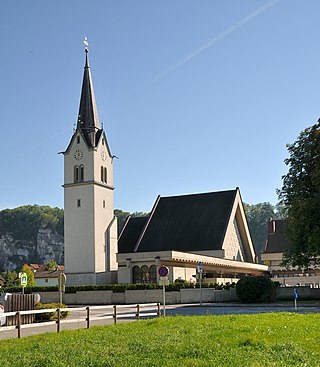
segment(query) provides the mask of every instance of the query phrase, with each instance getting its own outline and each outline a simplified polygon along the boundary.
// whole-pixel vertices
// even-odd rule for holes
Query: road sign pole
[[[201,260],[198,264],[198,269],[197,267],[198,273],[199,282],[200,294],[200,306],[202,306],[202,277],[203,269]]]
[[[168,276],[169,272],[169,268],[164,265],[163,265],[159,267],[158,272],[158,273],[160,277],[159,284],[162,284],[163,288],[163,315],[165,318],[166,314],[165,295],[165,285],[168,284],[169,284]]]
[[[163,282],[163,315],[165,318],[166,314],[166,310],[165,295],[165,285]]]
[[[199,280],[200,284],[199,282],[200,288],[200,306],[202,306],[202,273],[199,273]]]

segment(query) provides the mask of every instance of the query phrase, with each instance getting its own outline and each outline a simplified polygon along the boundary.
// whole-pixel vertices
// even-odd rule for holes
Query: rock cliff
[[[9,234],[4,234],[0,235],[0,272],[8,270],[11,271],[19,271],[24,263],[36,263],[43,264],[53,260],[58,264],[64,264],[64,237],[48,229],[38,229],[37,237],[35,241],[20,240],[13,238],[13,236]]]

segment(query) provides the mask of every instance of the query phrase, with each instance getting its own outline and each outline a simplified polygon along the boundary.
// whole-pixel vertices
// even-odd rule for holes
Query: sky
[[[301,130],[315,123],[320,116],[320,73],[319,62],[320,38],[319,27],[320,1],[315,0],[79,0],[14,0],[1,2],[0,25],[1,37],[0,86],[1,127],[0,162],[1,166],[0,197],[0,210],[30,204],[46,205],[63,208],[63,155],[72,135],[77,118],[85,57],[83,39],[89,39],[89,57],[99,117],[104,127],[112,153],[119,157],[114,163],[115,207],[127,211],[150,212],[157,195],[167,196],[226,190],[239,187],[245,203],[277,202],[276,189],[282,186],[281,176],[288,172],[284,160],[288,155],[286,144],[294,142]]]

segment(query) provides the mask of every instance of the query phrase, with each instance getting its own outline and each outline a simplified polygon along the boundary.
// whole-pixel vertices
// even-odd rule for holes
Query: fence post
[[[21,316],[19,310],[16,314],[17,326],[16,325],[18,332],[18,338],[21,338]]]
[[[90,327],[90,310],[89,305],[86,309],[87,311],[87,315],[86,319],[87,323],[87,329],[91,328]]]
[[[160,307],[160,303],[157,303],[157,317],[159,318],[161,315]]]
[[[57,311],[57,333],[61,332],[60,331],[60,308],[58,308]]]
[[[137,311],[136,316],[137,320],[139,320],[140,314],[139,316],[140,308],[139,303],[137,306]]]
[[[113,313],[114,322],[116,325],[117,321],[117,318],[116,305],[114,305],[113,308],[114,312]]]

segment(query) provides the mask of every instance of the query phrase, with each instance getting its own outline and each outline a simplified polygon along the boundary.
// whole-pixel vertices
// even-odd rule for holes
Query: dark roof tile
[[[287,226],[286,220],[273,220],[274,224],[274,229],[273,233],[268,232],[268,237],[265,250],[264,252],[267,253],[282,253],[289,249],[292,245],[286,233],[286,224]]]
[[[130,217],[118,241],[118,252],[121,253],[128,253],[132,252],[147,221],[148,217]]]

